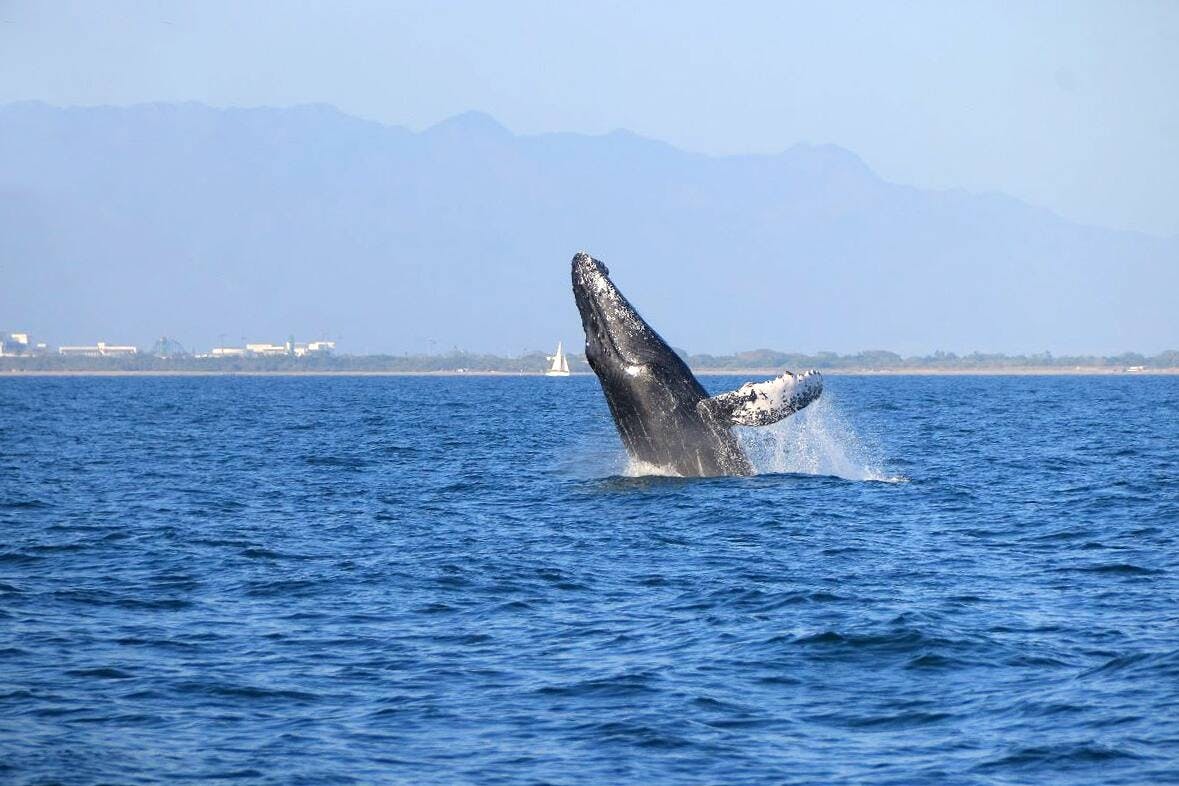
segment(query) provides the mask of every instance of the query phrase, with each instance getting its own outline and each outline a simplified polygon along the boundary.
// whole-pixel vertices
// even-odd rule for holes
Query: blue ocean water
[[[0,378],[0,781],[7,783],[137,783],[173,780],[251,783],[602,783],[1145,784],[1179,780],[1179,377],[829,377],[822,402],[783,425],[743,434],[763,474],[704,480],[630,475],[594,378],[220,378]],[[743,380],[706,378],[716,392]]]

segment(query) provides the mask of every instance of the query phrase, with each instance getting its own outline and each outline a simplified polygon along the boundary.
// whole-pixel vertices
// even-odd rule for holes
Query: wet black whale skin
[[[623,443],[632,459],[689,476],[750,475],[754,469],[728,425],[696,405],[709,396],[686,364],[646,322],[610,280],[606,265],[582,252],[572,259],[572,286],[586,336],[586,358],[598,378]]]

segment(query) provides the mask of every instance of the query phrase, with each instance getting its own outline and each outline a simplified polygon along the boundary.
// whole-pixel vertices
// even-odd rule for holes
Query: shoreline
[[[545,377],[545,372],[491,371],[371,371],[327,370],[240,371],[218,370],[44,370],[10,369],[0,372],[0,378],[49,377]],[[984,369],[945,369],[925,367],[888,369],[819,369],[824,376],[1128,376],[1179,376],[1179,368],[1165,368],[1130,371],[1120,368],[1084,367],[1068,369],[1025,367],[1000,367]],[[784,369],[764,368],[742,369],[693,369],[695,376],[777,376]],[[593,372],[571,372],[570,377],[593,377]]]

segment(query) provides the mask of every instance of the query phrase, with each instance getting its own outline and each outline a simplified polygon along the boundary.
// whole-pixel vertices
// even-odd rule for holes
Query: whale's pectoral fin
[[[738,389],[700,401],[697,405],[698,410],[715,418],[735,425],[760,426],[772,424],[804,408],[820,396],[823,386],[821,373],[812,370],[797,376],[789,372],[772,380],[760,383],[746,383]]]

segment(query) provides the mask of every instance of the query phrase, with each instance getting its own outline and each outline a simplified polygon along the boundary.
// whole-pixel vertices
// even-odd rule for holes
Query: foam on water
[[[625,477],[644,477],[648,476],[667,477],[681,477],[683,476],[672,468],[651,463],[632,458],[623,453],[627,463],[622,473]]]
[[[888,475],[884,470],[879,449],[860,436],[839,410],[836,402],[830,394],[825,395],[797,414],[765,427],[738,427],[734,430],[758,474],[783,473],[834,476],[845,479],[863,481],[903,482],[906,478]]]

